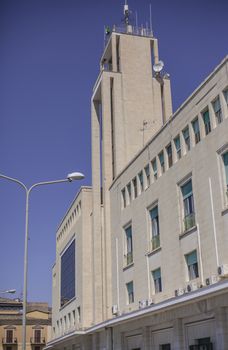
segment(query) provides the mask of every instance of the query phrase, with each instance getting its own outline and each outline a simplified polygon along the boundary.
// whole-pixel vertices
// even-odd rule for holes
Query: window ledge
[[[159,252],[160,250],[161,252],[162,247],[161,246],[153,250],[148,251],[145,255],[147,256],[151,256]]]
[[[134,262],[133,262],[129,264],[125,266],[124,265],[123,271],[127,270],[132,267],[134,266]]]
[[[179,239],[181,239],[186,236],[187,236],[192,233],[196,231],[197,230],[197,226],[196,225],[187,230],[183,232],[179,235]]]
[[[222,216],[226,215],[227,213],[228,215],[228,206],[222,210],[221,215]]]

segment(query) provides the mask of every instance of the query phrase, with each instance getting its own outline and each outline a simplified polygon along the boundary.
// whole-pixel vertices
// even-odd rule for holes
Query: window
[[[134,198],[137,198],[138,193],[137,192],[137,179],[135,178],[132,180],[134,192]]]
[[[186,151],[189,151],[190,149],[190,138],[189,131],[189,127],[186,127],[182,132],[185,143]]]
[[[170,143],[166,148],[168,160],[168,165],[169,169],[171,167],[173,163],[172,152],[172,147]]]
[[[73,240],[73,241],[61,257],[61,307],[65,304],[75,296],[75,240]]]
[[[180,136],[178,135],[174,140],[174,142],[176,150],[177,155],[177,159],[180,159],[181,157],[181,149],[180,140]]]
[[[226,189],[227,195],[228,193],[228,151],[222,155],[224,165],[225,175]]]
[[[131,184],[130,182],[127,186],[127,190],[129,202],[131,202],[132,198],[131,189]]]
[[[220,101],[219,97],[219,95],[213,103],[213,107],[217,122],[217,124],[220,124],[222,121],[222,113]]]
[[[183,200],[184,220],[184,230],[186,231],[192,227],[195,226],[195,222],[194,203],[192,187],[192,181],[191,179],[188,181],[183,185],[181,187],[182,196]]]
[[[152,242],[152,250],[156,249],[156,248],[160,247],[160,238],[159,221],[158,206],[156,206],[149,211],[151,222]]]
[[[132,226],[128,226],[125,230],[126,248],[125,250],[126,252],[125,256],[126,260],[126,265],[128,265],[132,263],[133,261],[133,250],[132,233]]]
[[[213,350],[213,343],[211,343],[210,338],[211,337],[208,337],[206,338],[197,339],[196,341],[196,344],[195,345],[191,345],[189,346],[189,350]]]
[[[127,299],[128,297],[127,302],[129,304],[134,303],[134,294],[133,285],[133,281],[130,282],[126,284],[127,292]]]
[[[140,192],[142,192],[144,188],[143,177],[143,171],[141,171],[138,175],[140,187]]]
[[[161,269],[159,268],[157,269],[153,271],[152,270],[152,274],[154,285],[154,290],[155,294],[161,292],[162,290],[161,273]]]
[[[156,158],[154,158],[151,163],[152,165],[154,180],[158,179],[157,178],[157,163]]]
[[[41,343],[41,330],[39,329],[35,329],[34,332],[34,342],[38,344]]]
[[[164,155],[163,151],[161,152],[160,152],[158,156],[159,158],[161,169],[161,173],[164,173],[165,169],[164,159]]]
[[[146,178],[147,186],[148,188],[150,185],[150,171],[149,164],[144,168]]]
[[[80,305],[78,308],[77,306],[77,311],[78,323],[81,323],[81,310]]]
[[[159,346],[159,350],[171,350],[171,345],[169,344],[162,344]]]
[[[226,103],[228,106],[228,88],[223,92]]]
[[[125,188],[121,191],[122,195],[122,205],[124,209],[126,206],[126,192]]]
[[[196,250],[194,250],[194,251],[186,255],[185,256],[186,261],[188,270],[188,276],[189,280],[191,280],[195,279],[199,277],[198,269],[197,254]]]
[[[193,122],[192,120],[192,126],[194,134],[195,142],[196,145],[200,140],[200,135],[199,122],[197,117]]]
[[[11,329],[7,329],[6,332],[6,343],[11,344],[13,343],[13,330]]]
[[[204,113],[203,111],[203,115],[202,113],[205,129],[205,134],[208,135],[211,131],[211,126],[210,119],[209,110],[207,109]]]

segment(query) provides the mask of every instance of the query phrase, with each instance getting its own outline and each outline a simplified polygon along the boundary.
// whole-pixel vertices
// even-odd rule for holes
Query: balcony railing
[[[130,265],[133,261],[133,252],[128,252],[125,256],[126,261],[125,259],[126,265],[126,266]]]
[[[160,236],[158,235],[154,236],[153,235],[151,242],[152,250],[154,250],[160,247]]]
[[[14,344],[17,344],[17,338],[7,337],[6,338],[2,338],[2,344],[12,344],[10,345]]]
[[[31,337],[30,339],[30,343],[33,344],[45,344],[46,342],[45,343],[45,338],[43,337]]]
[[[195,213],[191,213],[191,214],[185,216],[184,219],[184,231],[186,231],[195,226]]]

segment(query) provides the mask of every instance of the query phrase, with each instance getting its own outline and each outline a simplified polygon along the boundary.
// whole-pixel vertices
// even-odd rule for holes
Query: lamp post
[[[0,294],[13,294],[17,291],[14,289],[10,289],[8,290],[0,291]]]
[[[1,174],[0,173],[0,178],[2,178],[16,183],[20,185],[25,190],[26,196],[26,200],[25,223],[25,231],[24,254],[24,272],[23,277],[24,275],[23,294],[23,305],[22,328],[22,350],[26,350],[26,318],[27,296],[27,283],[28,261],[28,230],[29,208],[29,200],[31,191],[36,187],[45,185],[58,184],[58,183],[71,182],[75,180],[80,180],[84,178],[83,174],[79,172],[75,172],[68,174],[68,175],[66,179],[65,179],[50,181],[41,182],[33,184],[29,189],[25,184],[18,180],[14,178]]]

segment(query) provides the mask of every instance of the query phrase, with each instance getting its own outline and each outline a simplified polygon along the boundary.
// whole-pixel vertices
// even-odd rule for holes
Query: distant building
[[[159,58],[157,40],[148,29],[131,27],[127,20],[125,29],[115,28],[110,34],[100,62],[101,69],[92,94],[92,188],[82,188],[63,219],[57,231],[56,263],[53,268],[53,309],[52,338],[46,349],[148,350],[228,350],[228,141],[228,56],[224,59],[173,115],[169,76],[163,73],[163,66]],[[190,72],[182,72],[187,76]]]
[[[22,349],[22,312],[23,306],[21,301],[3,298],[0,298],[0,339],[1,337],[0,346],[0,350],[18,350]],[[51,309],[49,308],[47,303],[41,303],[36,302],[32,303],[28,303],[26,318],[27,316],[27,321],[26,350],[42,350],[45,346],[50,337],[51,319]]]

